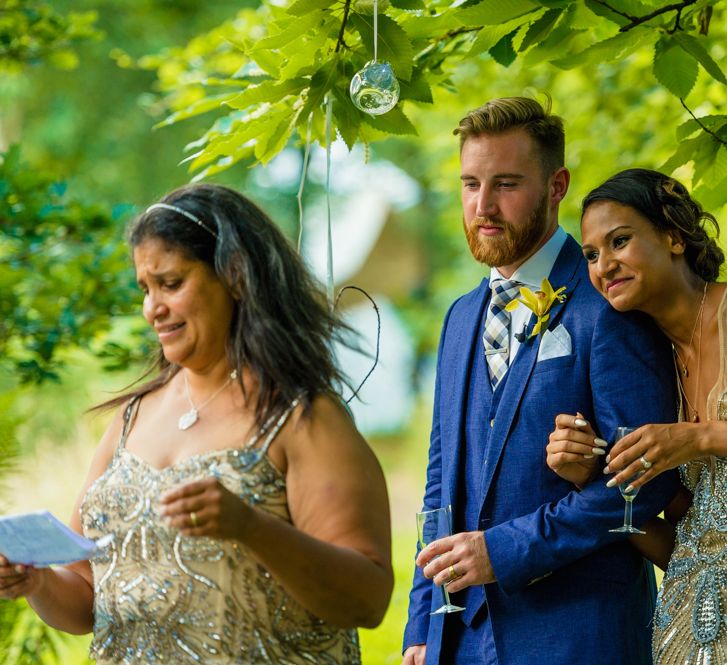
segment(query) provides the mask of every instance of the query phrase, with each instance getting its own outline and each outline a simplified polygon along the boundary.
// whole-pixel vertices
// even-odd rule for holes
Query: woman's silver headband
[[[177,206],[165,203],[156,203],[146,208],[146,213],[157,208],[161,208],[175,212],[185,217],[198,225],[213,236],[216,240],[219,237],[217,233],[193,214]]]

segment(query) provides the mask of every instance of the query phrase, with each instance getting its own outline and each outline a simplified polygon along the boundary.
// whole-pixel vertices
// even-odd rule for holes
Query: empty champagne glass
[[[419,543],[422,548],[434,541],[440,538],[447,536],[452,535],[452,519],[451,506],[434,510],[419,512],[416,515],[417,527]],[[431,613],[432,615],[459,612],[464,610],[464,607],[457,606],[451,603],[448,592],[444,583],[441,588],[443,594],[444,604],[436,610]]]
[[[619,484],[619,490],[625,501],[624,520],[622,527],[608,530],[611,532],[617,533],[645,534],[645,532],[637,528],[632,525],[632,504],[634,499],[638,493],[639,488],[628,490],[629,486],[639,477],[645,472],[643,470],[638,472]],[[637,429],[634,427],[616,427],[616,442]]]

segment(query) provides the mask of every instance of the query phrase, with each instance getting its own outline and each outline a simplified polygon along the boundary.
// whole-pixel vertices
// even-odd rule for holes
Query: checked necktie
[[[511,319],[510,313],[505,310],[506,305],[519,294],[520,283],[506,280],[496,280],[491,285],[492,294],[485,321],[485,326],[482,339],[492,387],[493,391],[507,371],[509,364],[509,330]]]

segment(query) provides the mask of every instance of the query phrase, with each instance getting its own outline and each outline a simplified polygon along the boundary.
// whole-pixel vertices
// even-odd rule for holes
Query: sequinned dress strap
[[[141,396],[133,396],[124,410],[122,430],[117,447],[116,454],[125,448],[125,444],[130,431],[141,400]]]
[[[259,448],[260,454],[266,454],[269,447],[286,422],[292,412],[300,402],[301,397],[297,397],[288,407],[276,420],[275,416],[269,418],[252,438],[246,444],[245,448],[253,448],[261,438],[265,437],[263,443]]]

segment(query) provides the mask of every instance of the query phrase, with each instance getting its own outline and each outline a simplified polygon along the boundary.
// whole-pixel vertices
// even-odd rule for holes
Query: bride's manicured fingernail
[[[610,488],[615,486],[617,483],[617,482],[615,478],[612,478],[606,483],[606,487]]]
[[[607,455],[605,459],[606,463],[610,463],[611,456],[609,455],[611,454]]]
[[[583,455],[585,459],[592,459],[594,455],[592,454],[585,454]]]
[[[634,489],[633,485],[629,485],[624,491],[624,493],[628,494],[634,491]]]
[[[581,418],[576,418],[574,422],[576,426],[581,427],[587,426],[587,421]]]
[[[600,438],[594,438],[594,444],[597,446],[601,447],[605,447],[608,445],[606,441]]]
[[[596,455],[605,455],[606,453],[603,449],[598,447],[594,447],[592,450],[592,452]]]
[[[609,474],[610,472],[609,466],[608,465],[604,467],[603,472],[605,474]]]

